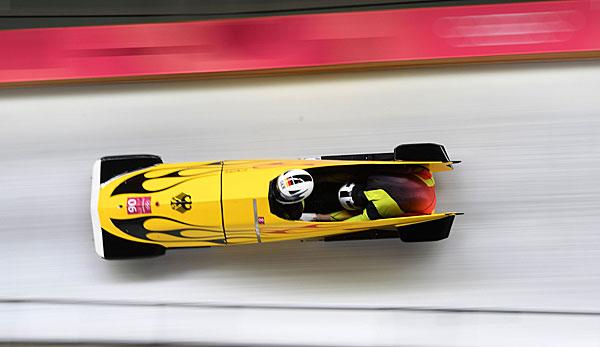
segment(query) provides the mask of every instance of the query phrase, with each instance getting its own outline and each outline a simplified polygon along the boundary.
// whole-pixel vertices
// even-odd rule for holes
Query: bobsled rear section
[[[344,241],[365,240],[398,238],[405,242],[426,242],[439,241],[448,238],[456,215],[462,214],[452,212],[441,215],[432,215],[425,220],[415,223],[403,225],[391,225],[387,228],[379,228],[344,234],[337,235],[326,237],[322,240],[329,242],[334,241]]]
[[[414,143],[410,144],[403,144],[396,146],[393,152],[373,153],[352,154],[330,155],[321,156],[320,159],[325,160],[355,160],[378,161],[405,161],[428,162],[451,162],[446,151],[444,146],[436,143]]]
[[[410,223],[403,225],[391,225],[385,228],[372,229],[329,236],[322,239],[325,241],[338,241],[378,239],[399,238],[404,242],[426,242],[442,240],[448,238],[455,216],[463,213],[448,212],[440,215],[435,213],[416,223]],[[321,160],[381,161],[394,162],[400,164],[407,164],[407,166],[420,165],[426,167],[432,172],[452,170],[453,165],[461,161],[452,161],[449,157],[444,146],[436,143],[411,143],[396,146],[393,152],[331,155],[321,156]]]

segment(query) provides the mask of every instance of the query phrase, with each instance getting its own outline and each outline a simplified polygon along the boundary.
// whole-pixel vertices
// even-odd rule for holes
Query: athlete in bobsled
[[[279,176],[275,183],[274,196],[275,200],[281,204],[279,214],[284,215],[286,219],[300,219],[306,221],[362,221],[373,220],[414,215],[430,214],[434,212],[436,202],[435,189],[435,184],[432,174],[424,167],[415,167],[402,174],[388,175],[379,174],[368,176],[364,182],[350,182],[341,186],[338,191],[338,199],[343,210],[327,214],[311,213],[303,213],[304,205],[303,201],[311,194],[314,188],[314,180],[308,172],[300,169],[290,170]]]

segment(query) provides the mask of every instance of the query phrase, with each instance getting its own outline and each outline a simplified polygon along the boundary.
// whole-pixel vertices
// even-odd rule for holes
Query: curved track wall
[[[600,174],[599,62],[490,66],[234,80],[2,90],[0,97],[0,236],[0,275],[0,340],[174,342],[222,344],[421,345],[502,345],[526,342],[530,345],[598,344],[600,340],[600,250],[598,185],[594,182]],[[157,153],[167,161],[314,156],[331,153],[386,151],[403,142],[430,142],[444,143],[452,159],[464,160],[454,172],[438,174],[439,209],[462,211],[448,240],[429,244],[404,244],[398,241],[264,244],[223,249],[176,250],[156,259],[107,262],[94,254],[88,209],[92,163],[98,156],[123,153]]]

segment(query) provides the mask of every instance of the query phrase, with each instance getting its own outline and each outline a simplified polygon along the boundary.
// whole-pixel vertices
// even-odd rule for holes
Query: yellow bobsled
[[[447,238],[456,212],[448,212],[364,221],[311,222],[285,219],[273,214],[269,195],[272,181],[285,171],[299,168],[309,171],[315,180],[315,191],[307,202],[307,212],[321,212],[321,201],[326,200],[324,187],[343,183],[357,176],[379,172],[391,174],[406,167],[417,166],[425,167],[431,172],[448,171],[456,161],[450,161],[443,146],[435,144],[410,144],[398,146],[392,153],[339,155],[299,160],[253,160],[198,162],[164,164],[158,155],[129,155],[104,157],[95,162],[93,170],[91,212],[96,253],[106,259],[118,259],[162,255],[166,249],[188,247],[211,247],[291,240],[319,239],[326,241],[373,239],[398,237],[405,241],[433,241]]]

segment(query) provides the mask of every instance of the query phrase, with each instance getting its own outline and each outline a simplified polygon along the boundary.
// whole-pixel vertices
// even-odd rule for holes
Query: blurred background
[[[21,346],[41,345],[380,346],[600,346],[600,207],[598,186],[600,131],[600,4],[597,0],[517,1],[369,1],[347,0],[307,1],[68,1],[0,0],[0,343]],[[412,244],[394,240],[265,244],[229,248],[177,250],[158,258],[111,262],[98,258],[94,251],[89,213],[91,165],[104,154],[156,153],[167,162],[231,159],[313,157],[328,154],[390,151],[395,145],[413,142],[443,143],[452,159],[463,161],[454,172],[438,174],[438,209],[466,212],[454,224],[450,238],[440,242]]]

